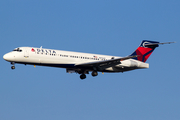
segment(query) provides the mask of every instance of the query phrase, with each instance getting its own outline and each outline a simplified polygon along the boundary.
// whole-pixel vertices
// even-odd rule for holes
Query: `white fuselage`
[[[17,50],[10,52],[4,55],[3,57],[6,61],[23,64],[28,64],[45,66],[58,67],[69,69],[73,69],[73,70],[77,69],[78,70],[83,69],[89,71],[93,71],[93,68],[91,67],[81,67],[75,65],[86,63],[96,62],[100,61],[104,61],[113,59],[118,58],[122,58],[117,56],[113,56],[94,54],[85,53],[75,52],[65,51],[59,50],[47,49],[43,48],[25,47],[19,47],[18,49],[22,50],[21,51],[17,51]],[[106,72],[122,72],[137,69],[145,68],[149,68],[149,64],[136,60],[132,59],[128,59],[128,60],[121,61],[121,63],[117,65],[109,67],[103,70],[99,70],[97,71]]]

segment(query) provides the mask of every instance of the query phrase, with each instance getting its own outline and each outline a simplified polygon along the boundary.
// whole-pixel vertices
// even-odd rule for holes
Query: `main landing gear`
[[[86,78],[86,75],[85,74],[81,74],[80,77],[82,80]]]
[[[12,70],[15,69],[14,63],[15,64],[14,62],[11,62],[12,66],[11,67]]]
[[[94,71],[90,74],[94,77],[98,75],[98,72],[96,71]],[[80,79],[82,79],[82,80],[86,78],[86,77],[85,73],[84,73],[80,75]]]
[[[97,71],[94,71],[90,74],[94,77],[98,75]]]

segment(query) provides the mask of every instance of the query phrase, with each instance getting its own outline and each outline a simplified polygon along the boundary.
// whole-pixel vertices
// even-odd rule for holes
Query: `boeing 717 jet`
[[[88,75],[90,71],[93,77],[98,75],[98,72],[123,72],[132,70],[139,69],[149,68],[149,64],[145,63],[149,57],[156,47],[157,47],[161,44],[169,44],[174,42],[172,42],[160,43],[155,41],[143,40],[140,45],[133,53],[128,56],[124,57],[105,55],[95,54],[76,52],[57,50],[41,48],[29,47],[19,47],[8,53],[3,56],[4,59],[12,64],[11,69],[15,69],[15,63],[21,64],[25,64],[34,65],[54,67],[65,68],[67,73],[79,73],[81,79],[85,79],[87,73]]]

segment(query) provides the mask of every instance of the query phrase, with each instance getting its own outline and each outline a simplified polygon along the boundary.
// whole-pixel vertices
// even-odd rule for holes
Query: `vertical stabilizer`
[[[139,55],[138,56],[137,58],[132,58],[143,62],[146,62],[150,55],[151,55],[155,48],[159,46],[159,44],[158,46],[159,42],[146,40],[143,40],[140,45],[131,55],[131,56],[135,55]]]

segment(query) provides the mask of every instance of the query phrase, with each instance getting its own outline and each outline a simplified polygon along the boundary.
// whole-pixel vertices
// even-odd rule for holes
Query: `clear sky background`
[[[0,0],[0,40],[1,50],[0,55],[1,57],[0,62],[1,66],[0,79],[0,120],[180,120],[180,74],[179,70],[180,64],[179,46],[180,40],[180,0],[92,0],[88,1],[82,0],[63,0],[57,1],[51,0]],[[64,50],[92,53],[120,56],[126,56],[130,54],[139,46],[140,42],[145,39],[163,42],[176,41],[176,44],[166,45],[162,45],[156,49],[147,61],[150,65],[149,69],[138,70],[122,73],[105,73],[103,76],[100,72],[97,77],[93,77],[89,74],[85,80],[80,80],[79,74],[68,74],[65,69],[45,67],[38,66],[35,68],[29,65],[22,65],[16,64],[16,69],[12,71],[10,63],[3,60],[3,55],[17,47],[24,46],[30,46]]]

